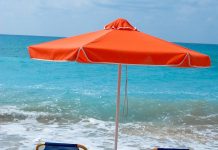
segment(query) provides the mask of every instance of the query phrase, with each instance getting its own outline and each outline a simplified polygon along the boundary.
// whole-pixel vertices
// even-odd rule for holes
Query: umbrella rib
[[[183,64],[187,57],[188,57],[188,65],[191,66],[192,66],[190,63],[190,58],[189,53],[186,53],[185,58],[184,56],[183,60],[178,64],[174,66],[179,66]]]
[[[77,56],[75,60],[77,63],[78,61],[76,60],[78,60],[80,53],[80,51],[82,51],[87,60],[91,63],[96,63],[94,62],[88,58],[87,54],[86,53],[83,48],[84,47],[80,47],[78,50]]]
[[[106,30],[108,31],[104,34],[86,43],[81,46],[78,50],[77,55],[75,61],[78,62],[77,60],[78,60],[80,53],[80,51],[82,51],[86,58],[90,63],[98,63],[96,62],[95,62],[89,59],[89,58],[86,53],[84,49],[84,46],[97,40],[105,36],[111,32],[113,31],[111,30]]]

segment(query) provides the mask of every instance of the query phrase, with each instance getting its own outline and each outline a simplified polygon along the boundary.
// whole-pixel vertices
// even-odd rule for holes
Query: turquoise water
[[[40,138],[51,141],[72,142],[83,143],[91,149],[113,149],[113,144],[114,121],[117,75],[117,65],[105,65],[81,64],[70,62],[60,63],[31,60],[28,55],[27,46],[38,43],[57,39],[57,37],[24,36],[0,35],[0,145],[1,149],[16,149],[15,147],[21,144],[20,149],[33,149],[33,139]],[[218,45],[183,43],[176,43],[181,45],[206,54],[210,56],[212,63],[212,67],[201,69],[188,69],[161,67],[128,66],[128,96],[129,102],[128,117],[123,117],[121,111],[120,143],[119,144],[120,149],[143,149],[156,146],[173,147],[190,147],[200,149],[209,149],[218,148],[218,56]],[[122,91],[124,91],[125,67],[123,69]],[[70,138],[76,134],[79,137]],[[120,107],[122,112],[123,106]]]

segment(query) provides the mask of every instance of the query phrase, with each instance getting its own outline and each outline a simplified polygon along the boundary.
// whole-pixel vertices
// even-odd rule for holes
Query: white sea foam
[[[7,150],[9,149],[14,150],[18,148],[20,150],[27,150],[34,149],[34,141],[36,138],[46,140],[44,141],[61,142],[78,143],[86,145],[90,149],[95,149],[99,150],[108,149],[108,150],[113,149],[114,122],[97,120],[93,118],[82,119],[81,121],[74,123],[67,123],[61,124],[57,123],[49,124],[41,123],[36,120],[29,118],[18,122],[4,123],[0,123],[0,140],[1,150]],[[217,140],[218,134],[218,126],[183,126],[179,127],[171,126],[160,126],[152,123],[136,122],[134,123],[120,123],[119,140],[119,149],[124,150],[130,150],[147,149],[152,148],[156,146],[167,147],[191,147],[198,150],[211,149],[218,148],[218,144]]]

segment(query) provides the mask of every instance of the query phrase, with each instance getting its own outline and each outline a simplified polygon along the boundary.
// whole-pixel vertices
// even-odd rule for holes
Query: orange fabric
[[[127,20],[120,18],[118,18],[118,19],[108,24],[103,28],[108,30],[109,29],[125,30],[138,30],[130,24]]]
[[[61,39],[53,41],[30,46],[29,51],[31,58],[38,59],[50,60],[59,61],[75,61],[83,63],[106,63],[110,64],[117,63],[125,64],[146,65],[158,65],[180,67],[210,67],[210,58],[206,55],[196,52],[181,46],[177,45],[138,31],[124,19],[117,19],[117,20],[105,26],[105,29],[99,31]]]

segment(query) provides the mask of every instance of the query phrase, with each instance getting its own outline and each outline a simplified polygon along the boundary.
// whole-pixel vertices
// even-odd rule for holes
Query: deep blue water
[[[70,122],[79,123],[84,119],[94,119],[105,122],[114,121],[117,77],[117,65],[104,65],[82,64],[70,62],[66,62],[62,63],[31,60],[28,55],[27,46],[38,43],[57,39],[57,37],[24,36],[6,35],[0,35],[0,128],[2,124],[22,123],[24,121],[33,120],[39,123],[47,124],[48,123],[58,123],[60,124]],[[124,124],[147,123],[151,123],[157,126],[166,126],[173,125],[176,131],[181,129],[181,125],[189,126],[198,128],[200,126],[207,131],[209,126],[213,129],[210,132],[212,136],[206,137],[212,141],[206,141],[211,143],[218,134],[218,45],[206,44],[182,43],[176,43],[178,44],[203,53],[210,56],[213,65],[209,68],[199,69],[189,69],[162,67],[128,66],[128,88],[129,110],[128,117],[123,120],[121,112],[121,120]],[[122,99],[124,94],[125,67],[123,67],[122,94]],[[197,131],[202,135],[201,131]],[[0,140],[4,141],[4,137]]]

